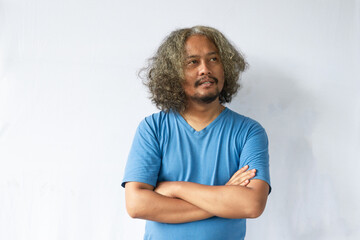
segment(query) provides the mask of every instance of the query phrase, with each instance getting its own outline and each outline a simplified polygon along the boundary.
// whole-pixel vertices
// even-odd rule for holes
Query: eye
[[[216,57],[214,57],[209,60],[211,61],[218,61],[218,58]]]
[[[196,64],[198,61],[196,60],[192,60],[188,62],[188,65]]]

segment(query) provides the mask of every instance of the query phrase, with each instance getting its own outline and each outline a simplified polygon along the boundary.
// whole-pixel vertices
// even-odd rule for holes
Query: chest
[[[180,131],[172,131],[166,136],[161,144],[162,153],[161,166],[159,176],[159,181],[189,181],[209,185],[224,185],[239,168],[241,151],[236,140],[236,136],[231,131],[211,132],[200,136]]]

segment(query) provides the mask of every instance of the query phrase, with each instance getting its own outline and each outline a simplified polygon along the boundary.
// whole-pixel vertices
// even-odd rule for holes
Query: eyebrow
[[[205,55],[207,56],[214,55],[218,55],[218,52],[214,51],[212,52],[210,52]],[[201,57],[198,55],[191,55],[189,56],[188,56],[184,59],[194,58]]]

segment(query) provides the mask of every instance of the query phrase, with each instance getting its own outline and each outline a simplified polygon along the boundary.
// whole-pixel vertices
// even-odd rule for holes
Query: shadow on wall
[[[257,120],[266,129],[269,138],[270,168],[272,187],[273,191],[270,195],[266,211],[263,216],[264,220],[263,232],[248,230],[249,234],[254,233],[275,236],[284,236],[280,239],[315,239],[323,234],[333,224],[339,224],[336,211],[337,207],[336,197],[333,190],[331,179],[327,176],[319,174],[317,160],[314,156],[312,148],[312,134],[317,122],[318,110],[315,99],[307,90],[300,88],[301,79],[285,75],[268,65],[257,62],[252,64],[256,69],[250,68],[243,77],[242,87],[238,94],[229,107],[239,113]]]

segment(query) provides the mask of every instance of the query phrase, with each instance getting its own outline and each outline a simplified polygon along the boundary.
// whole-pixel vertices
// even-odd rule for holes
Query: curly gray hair
[[[221,32],[213,28],[204,26],[193,26],[195,27],[180,29],[172,32],[162,43],[153,57],[149,59],[148,66],[142,69],[139,74],[144,80],[144,84],[149,88],[150,94],[150,98],[160,110],[167,111],[171,109],[180,112],[186,109],[186,98],[183,87],[184,77],[185,44],[187,39],[191,36],[196,35],[203,35],[213,42],[218,49],[223,66],[225,79],[223,88],[219,96],[220,103],[230,102],[232,98],[237,92],[240,86],[238,82],[241,73],[248,66],[243,56],[225,37]]]

